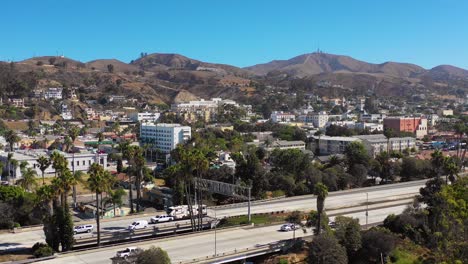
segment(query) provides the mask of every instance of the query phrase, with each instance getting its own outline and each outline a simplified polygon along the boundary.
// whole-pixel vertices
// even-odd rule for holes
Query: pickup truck
[[[91,233],[93,230],[94,226],[90,224],[86,225],[82,225],[76,226],[74,228],[74,234],[83,233]]]
[[[156,223],[166,222],[173,221],[174,219],[174,217],[166,215],[158,215],[154,217],[153,217],[150,219],[151,223],[155,224]]]
[[[129,247],[125,249],[120,251],[117,251],[116,256],[119,257],[124,258],[126,259],[127,257],[135,255],[141,252],[142,250],[140,248],[134,247]]]

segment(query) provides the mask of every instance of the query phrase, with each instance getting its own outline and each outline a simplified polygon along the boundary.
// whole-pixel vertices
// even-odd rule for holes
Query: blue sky
[[[84,62],[100,58],[115,58],[127,62],[138,57],[141,52],[177,53],[200,60],[243,66],[266,62],[276,59],[286,59],[320,49],[328,53],[348,55],[361,60],[377,63],[388,61],[409,62],[428,68],[441,64],[449,64],[468,69],[468,1],[443,0],[314,0],[295,1],[257,0],[174,0],[170,1],[88,0],[6,0],[0,2],[0,30],[2,37],[0,41],[0,60],[20,60],[34,56],[61,54]]]

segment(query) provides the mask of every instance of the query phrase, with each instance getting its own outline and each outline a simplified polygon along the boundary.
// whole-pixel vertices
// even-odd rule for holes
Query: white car
[[[117,257],[126,258],[132,255],[139,254],[137,253],[141,252],[141,249],[136,247],[129,247],[124,250],[118,251],[116,254]]]
[[[281,231],[290,231],[298,229],[298,228],[295,224],[287,223],[288,224],[283,224],[280,228]]]
[[[166,215],[158,215],[154,217],[153,217],[150,219],[151,223],[155,224],[156,223],[166,222],[173,221],[174,219],[174,217]]]
[[[83,225],[75,226],[74,229],[74,234],[83,233],[91,233],[93,231],[94,227],[93,225],[89,224],[87,225]]]
[[[148,221],[144,220],[139,220],[134,222],[130,225],[129,225],[127,229],[130,230],[144,229],[145,228],[148,226]]]

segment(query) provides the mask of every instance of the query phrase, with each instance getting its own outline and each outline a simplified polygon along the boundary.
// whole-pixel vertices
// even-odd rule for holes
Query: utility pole
[[[250,225],[251,222],[251,187],[249,187],[248,190],[248,221]]]
[[[212,209],[214,210],[215,218],[215,228],[214,226],[215,230],[214,232],[215,236],[215,241],[214,246],[215,258],[217,254],[217,234],[216,230],[217,226],[217,220],[218,222],[216,214],[216,208]]]
[[[368,194],[366,191],[366,231],[368,228]]]

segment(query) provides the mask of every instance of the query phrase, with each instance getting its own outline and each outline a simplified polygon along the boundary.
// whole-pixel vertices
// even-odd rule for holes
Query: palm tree
[[[72,137],[66,136],[64,139],[63,148],[62,150],[66,152],[70,152],[70,150],[73,146],[73,142],[71,138]]]
[[[75,208],[77,203],[77,198],[76,185],[83,182],[83,178],[84,174],[82,171],[74,171],[76,172],[72,172],[71,176],[72,175],[71,179],[73,202]]]
[[[137,147],[135,151],[134,162],[135,166],[136,180],[137,200],[137,212],[141,211],[140,210],[140,205],[139,205],[141,197],[141,183],[143,176],[143,169],[145,165],[146,160],[143,154],[143,150],[141,148]]]
[[[5,139],[8,143],[10,147],[10,152],[13,152],[14,146],[14,144],[20,141],[21,140],[19,136],[12,130],[7,130],[6,132],[5,130],[4,137]]]
[[[455,177],[458,176],[459,168],[458,164],[457,163],[453,157],[447,156],[444,158],[443,165],[443,169],[446,176],[446,184],[448,184],[448,180],[450,180],[453,184],[455,181]]]
[[[318,235],[321,233],[321,228],[322,222],[321,224],[321,219],[325,204],[325,199],[328,195],[328,190],[327,186],[322,183],[317,183],[319,184],[316,184],[314,189],[314,193],[317,197],[317,205],[318,219],[317,224],[316,231]]]
[[[100,212],[99,195],[105,190],[106,184],[104,169],[102,166],[97,163],[93,163],[88,171],[89,177],[87,181],[89,190],[95,192],[96,198],[96,213],[97,237],[97,245],[100,246]]]
[[[44,186],[45,184],[45,178],[44,174],[46,169],[51,165],[51,160],[45,156],[40,156],[37,160],[37,161],[39,165],[39,169],[41,170],[42,174],[42,180]]]
[[[442,151],[439,150],[435,150],[431,155],[431,163],[433,172],[435,177],[439,177],[441,176],[444,163],[444,157]]]
[[[37,175],[38,177],[36,170],[30,167],[26,168],[27,169],[22,170],[22,179],[18,180],[17,183],[17,184],[25,190],[29,192],[31,192],[37,185]]]
[[[110,204],[114,205],[113,206],[114,214],[114,218],[116,215],[116,206],[117,206],[121,207],[123,203],[123,197],[126,193],[124,189],[120,187],[119,189],[109,191],[109,195],[104,203],[105,205]]]
[[[70,138],[71,138],[74,143],[77,137],[78,137],[80,133],[80,129],[76,126],[73,126],[69,129],[68,134]]]
[[[37,189],[36,193],[38,201],[38,202],[42,202],[48,213],[50,217],[51,216],[53,215],[53,209],[52,202],[56,197],[57,194],[55,189],[54,189],[52,185],[44,185]]]

